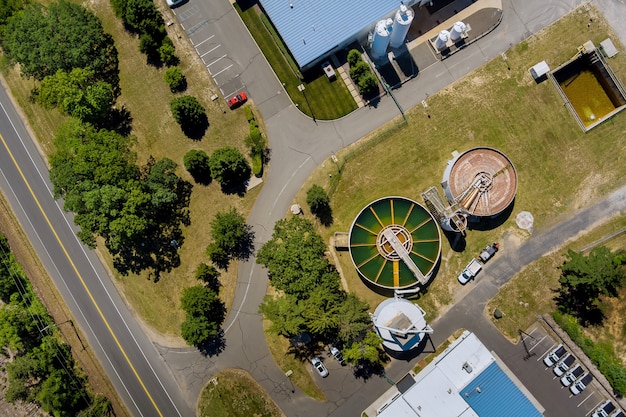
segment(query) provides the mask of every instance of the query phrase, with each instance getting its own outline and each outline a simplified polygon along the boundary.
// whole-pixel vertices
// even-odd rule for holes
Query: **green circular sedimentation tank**
[[[437,222],[426,208],[414,201],[404,197],[392,196],[374,201],[362,209],[352,224],[349,235],[349,249],[353,263],[362,277],[377,286],[389,289],[398,289],[427,284],[439,259],[441,250],[441,235]]]

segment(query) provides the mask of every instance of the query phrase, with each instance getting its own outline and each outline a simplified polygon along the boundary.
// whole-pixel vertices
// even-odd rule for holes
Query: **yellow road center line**
[[[139,382],[144,391],[157,412],[162,417],[163,415],[137,372],[105,317],[79,271],[70,256],[67,250],[61,241],[56,231],[32,189],[30,184],[26,179],[12,152],[11,152],[4,137],[0,133],[0,139],[3,144],[20,175],[27,187],[31,195],[58,243],[84,288],[97,311],[126,361]]]

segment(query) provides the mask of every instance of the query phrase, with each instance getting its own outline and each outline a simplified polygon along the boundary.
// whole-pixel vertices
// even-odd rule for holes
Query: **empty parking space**
[[[225,100],[243,90],[244,86],[239,76],[241,72],[240,66],[229,56],[229,52],[222,41],[225,35],[221,34],[209,16],[204,15],[197,5],[189,3],[175,10],[179,22],[208,72],[211,76]]]

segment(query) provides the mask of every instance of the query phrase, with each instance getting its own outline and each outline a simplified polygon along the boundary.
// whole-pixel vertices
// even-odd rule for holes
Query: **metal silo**
[[[393,22],[391,19],[387,19],[378,21],[375,27],[374,34],[373,42],[371,48],[371,54],[374,59],[379,58],[385,55],[387,48],[389,44],[390,36],[391,26]]]
[[[435,47],[440,51],[446,48],[447,48],[447,43],[450,39],[450,32],[446,30],[442,30],[437,37],[435,41]]]
[[[450,36],[452,41],[455,42],[459,41],[465,32],[466,30],[466,24],[460,21],[457,21],[453,26],[452,31],[451,29]]]
[[[403,44],[412,22],[414,17],[414,13],[412,8],[409,8],[403,4],[402,4],[399,9],[396,13],[393,22],[392,30],[390,38],[389,46],[393,48],[398,48]]]

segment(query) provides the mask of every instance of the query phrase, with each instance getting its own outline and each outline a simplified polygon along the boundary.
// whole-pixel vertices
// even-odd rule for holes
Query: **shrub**
[[[252,155],[252,172],[256,177],[260,177],[262,175],[263,169],[263,157],[262,153],[256,153]]]
[[[350,67],[354,66],[356,64],[361,61],[362,61],[362,57],[361,52],[355,49],[351,49],[353,50],[350,50],[347,57],[347,61]]]
[[[244,108],[244,111],[248,122],[250,123],[255,120],[254,113],[253,115],[252,108],[248,105],[247,104]]]
[[[358,82],[358,88],[361,95],[368,95],[374,93],[378,88],[378,82],[374,74],[369,72],[364,74]]]
[[[204,184],[211,183],[210,158],[204,151],[192,149],[185,154],[184,159],[184,165],[187,170],[192,176],[196,182]]]
[[[354,65],[350,67],[350,77],[355,81],[353,82],[358,83],[359,81],[363,76],[371,71],[369,66],[366,62],[362,61],[359,61]]]
[[[159,57],[162,62],[167,65],[172,65],[177,63],[178,59],[175,54],[175,48],[170,38],[165,36],[161,45],[158,49]]]
[[[185,91],[187,84],[186,78],[178,66],[174,66],[167,69],[164,76],[164,79],[167,84],[172,92]]]

